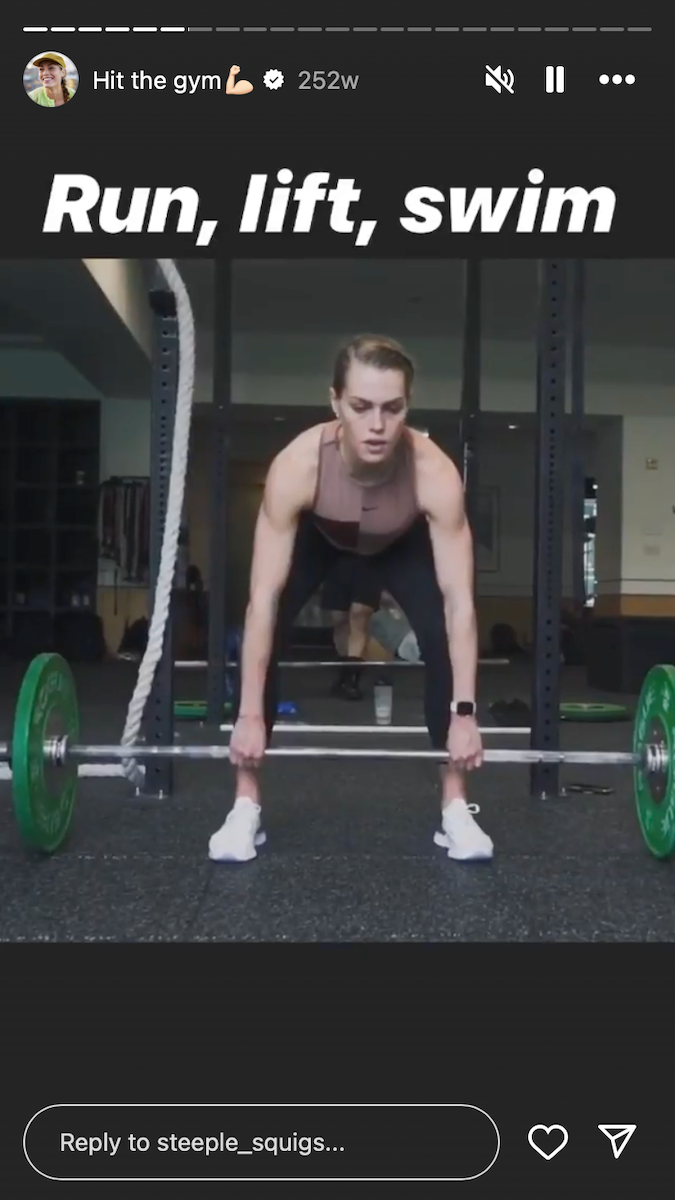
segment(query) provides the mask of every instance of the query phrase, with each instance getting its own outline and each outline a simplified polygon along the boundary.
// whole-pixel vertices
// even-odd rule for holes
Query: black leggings
[[[380,574],[382,590],[389,591],[405,614],[417,638],[424,663],[425,689],[424,696],[425,720],[433,748],[441,750],[445,748],[448,734],[452,693],[452,676],[443,602],[436,576],[432,547],[426,519],[422,518],[402,538],[369,561]],[[280,598],[275,640],[265,688],[265,718],[269,739],[276,719],[278,699],[278,662],[290,640],[293,625],[302,608],[320,587],[343,554],[329,543],[305,514],[301,520],[296,539],[292,564],[285,588]]]

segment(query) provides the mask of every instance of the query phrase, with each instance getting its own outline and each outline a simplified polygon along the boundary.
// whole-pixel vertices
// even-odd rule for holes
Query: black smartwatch
[[[453,715],[464,716],[475,716],[476,712],[476,705],[474,702],[462,701],[457,702],[453,701],[450,706],[450,710]]]

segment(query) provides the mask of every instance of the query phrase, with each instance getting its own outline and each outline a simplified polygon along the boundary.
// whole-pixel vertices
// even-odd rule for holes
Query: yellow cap
[[[46,52],[33,61],[32,65],[37,66],[42,62],[47,59],[58,63],[63,69],[68,70],[67,66],[62,56],[54,52]]]

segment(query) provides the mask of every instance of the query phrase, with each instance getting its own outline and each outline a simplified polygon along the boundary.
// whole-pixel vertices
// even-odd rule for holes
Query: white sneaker
[[[468,806],[465,800],[457,798],[445,808],[442,821],[442,832],[434,833],[434,843],[447,850],[449,858],[459,861],[483,861],[492,859],[494,848],[492,840],[478,825],[471,813],[480,811],[477,805]]]
[[[223,826],[211,836],[209,843],[209,858],[215,861],[245,862],[257,857],[257,847],[265,843],[266,835],[260,830],[260,806],[247,797],[242,797],[237,799]]]

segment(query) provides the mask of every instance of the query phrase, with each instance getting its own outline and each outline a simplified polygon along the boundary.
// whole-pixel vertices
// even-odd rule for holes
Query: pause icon
[[[563,66],[546,66],[546,93],[562,93],[565,89],[565,70]]]

